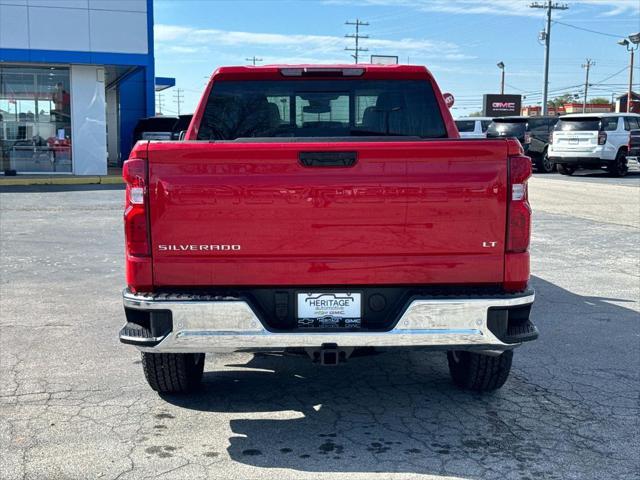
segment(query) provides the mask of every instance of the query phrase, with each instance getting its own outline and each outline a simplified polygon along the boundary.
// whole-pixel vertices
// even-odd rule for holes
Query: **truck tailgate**
[[[505,140],[439,140],[431,141],[265,142],[151,142],[148,149],[150,218],[154,285],[159,286],[307,285],[488,284],[503,282],[507,176],[507,144]],[[352,166],[326,166],[322,161],[304,166],[300,156],[304,151],[308,157],[356,158]]]

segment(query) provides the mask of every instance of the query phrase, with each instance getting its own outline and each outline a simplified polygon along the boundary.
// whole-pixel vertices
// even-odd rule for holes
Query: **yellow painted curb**
[[[122,177],[120,176],[102,176],[104,177],[100,177],[100,183],[103,184],[123,184],[124,182]]]
[[[0,178],[0,187],[5,186],[21,186],[44,185],[79,185],[102,184],[122,184],[123,182],[122,177],[115,175],[111,175],[109,176],[80,176],[58,177],[25,178],[15,177],[10,177]]]

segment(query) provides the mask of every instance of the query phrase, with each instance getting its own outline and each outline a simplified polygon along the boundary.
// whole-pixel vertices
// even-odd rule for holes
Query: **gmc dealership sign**
[[[485,94],[483,104],[483,116],[494,117],[505,116],[520,115],[521,111],[521,95],[516,95]]]

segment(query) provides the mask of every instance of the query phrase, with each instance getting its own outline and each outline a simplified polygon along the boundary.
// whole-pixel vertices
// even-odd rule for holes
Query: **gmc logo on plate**
[[[514,110],[515,108],[515,103],[513,102],[494,102],[493,101],[492,106],[495,110],[504,110],[502,109],[510,110]]]

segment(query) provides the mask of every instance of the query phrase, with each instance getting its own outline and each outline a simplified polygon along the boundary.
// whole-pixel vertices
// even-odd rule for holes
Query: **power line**
[[[346,51],[352,51],[355,53],[351,55],[354,58],[356,65],[359,61],[359,53],[368,51],[368,49],[366,48],[359,47],[359,39],[367,39],[370,37],[367,35],[361,35],[359,32],[360,26],[369,26],[369,23],[356,19],[356,22],[346,21],[344,25],[351,25],[355,26],[355,34],[346,34],[344,38],[353,38],[355,41],[355,48],[344,47]]]
[[[264,60],[261,58],[257,58],[255,55],[250,58],[246,58],[245,60],[252,63],[253,66],[256,66],[257,62],[261,62]]]
[[[598,31],[581,27],[580,27],[556,20],[557,21],[553,21],[554,24],[558,24],[579,30],[601,35],[615,38],[620,39],[626,37],[623,35],[617,35]]]
[[[182,101],[184,97],[183,93],[182,95],[183,89],[177,88],[174,94],[175,101],[177,104],[177,114],[180,115],[180,113],[181,109],[180,109]]]
[[[565,4],[554,3],[550,0],[548,0],[543,4],[536,2],[529,4],[530,8],[545,9],[547,18],[546,29],[543,36],[545,43],[544,75],[543,90],[543,94],[542,115],[548,115],[548,108],[547,104],[548,96],[549,60],[550,54],[550,44],[551,22],[552,10],[567,10],[569,7]]]
[[[622,73],[628,69],[630,67],[626,66],[624,68],[620,70],[613,74],[612,74],[596,83],[593,85],[596,85],[604,83],[605,81],[610,79]]]

